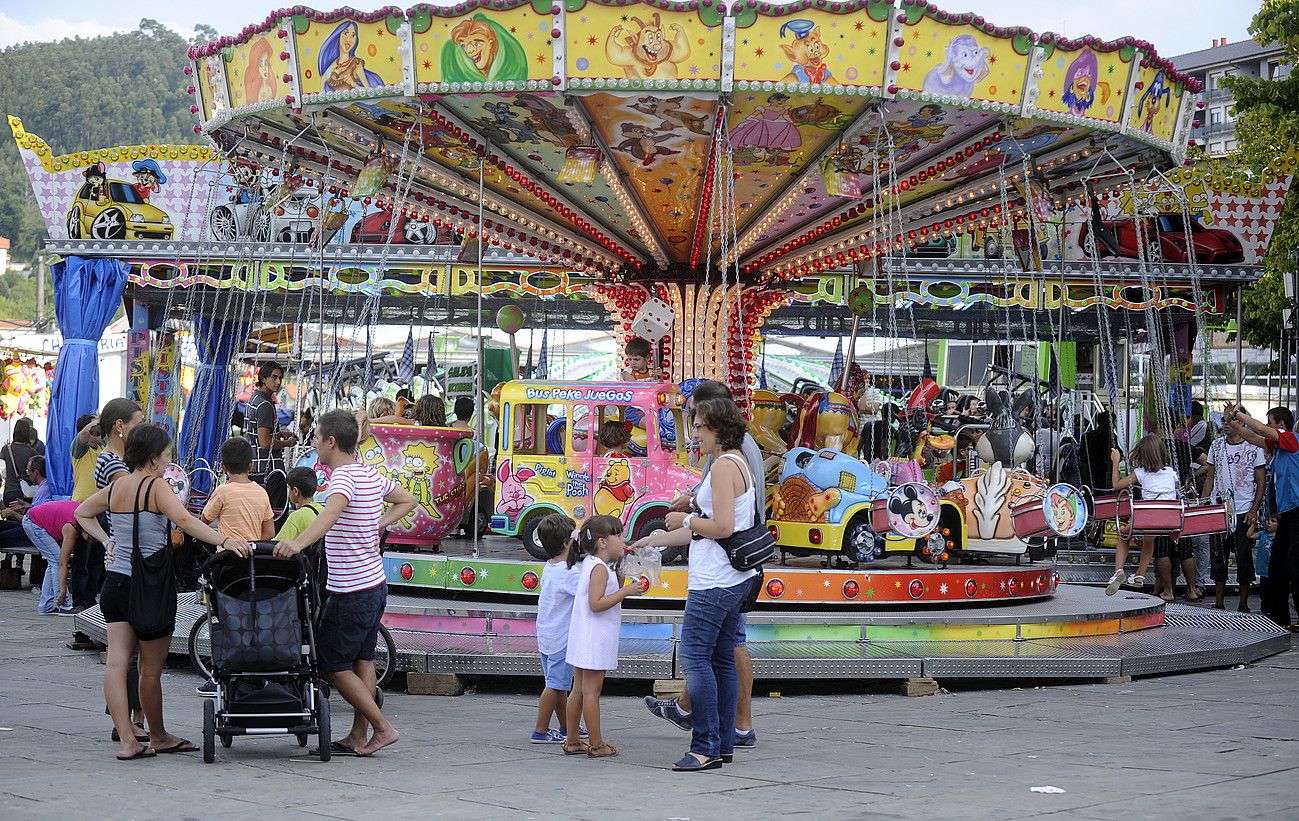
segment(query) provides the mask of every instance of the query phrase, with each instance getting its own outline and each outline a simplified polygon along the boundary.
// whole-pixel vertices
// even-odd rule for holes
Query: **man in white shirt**
[[[1263,449],[1244,440],[1235,429],[1229,427],[1211,445],[1208,456],[1209,464],[1204,487],[1216,499],[1230,499],[1236,515],[1231,532],[1211,540],[1211,577],[1215,584],[1215,609],[1224,609],[1228,557],[1234,553],[1236,559],[1237,579],[1240,596],[1238,611],[1249,612],[1248,602],[1250,587],[1255,577],[1251,545],[1246,534],[1248,529],[1256,521],[1266,488],[1266,457]]]

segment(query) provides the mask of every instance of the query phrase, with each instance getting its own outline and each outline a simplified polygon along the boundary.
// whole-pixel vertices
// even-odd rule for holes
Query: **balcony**
[[[1200,95],[1204,102],[1209,103],[1232,99],[1233,95],[1231,91],[1225,88],[1216,88],[1214,89],[1205,91]]]
[[[1202,140],[1223,135],[1234,135],[1236,126],[1236,120],[1231,120],[1226,122],[1216,123],[1198,127],[1193,129],[1191,133],[1192,138]]]

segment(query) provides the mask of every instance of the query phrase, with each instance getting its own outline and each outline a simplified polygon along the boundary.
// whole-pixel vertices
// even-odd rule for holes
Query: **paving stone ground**
[[[641,700],[649,684],[622,684],[603,700],[606,735],[622,752],[614,759],[565,758],[557,747],[528,744],[539,682],[495,679],[456,699],[391,693],[385,708],[404,735],[400,744],[370,759],[341,758],[325,764],[305,756],[290,738],[238,739],[209,766],[196,754],[118,763],[102,706],[99,654],[64,649],[72,619],[34,614],[34,597],[24,589],[0,594],[0,819],[152,818],[361,819],[663,819],[667,821],[744,818],[1107,819],[1296,819],[1299,813],[1299,652],[1292,650],[1248,667],[1146,679],[1115,685],[1089,684],[992,688],[971,683],[943,682],[950,692],[923,698],[896,696],[895,684],[820,682],[814,688],[759,681],[754,707],[760,744],[720,771],[677,775],[666,768],[687,750],[689,735],[647,714]],[[199,679],[179,660],[163,677],[168,728],[201,742],[201,700],[192,692]],[[1036,786],[1058,786],[1064,794],[1034,794]],[[335,699],[335,715],[345,714],[345,704]]]

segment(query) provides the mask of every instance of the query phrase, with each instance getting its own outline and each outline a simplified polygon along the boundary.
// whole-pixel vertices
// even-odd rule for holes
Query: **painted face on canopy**
[[[269,59],[265,56],[263,56],[259,59],[257,68],[259,76],[264,80],[270,78],[270,66]]]
[[[340,57],[345,59],[351,55],[357,45],[358,39],[357,29],[353,26],[349,26],[342,31],[339,38]]]
[[[1086,72],[1080,72],[1075,78],[1072,85],[1072,89],[1074,96],[1081,100],[1085,100],[1088,96],[1092,82],[1092,78]]]
[[[497,45],[494,32],[487,26],[480,24],[475,24],[470,26],[464,31],[456,35],[455,40],[456,44],[461,47],[479,71],[486,75],[492,64],[497,50]]]

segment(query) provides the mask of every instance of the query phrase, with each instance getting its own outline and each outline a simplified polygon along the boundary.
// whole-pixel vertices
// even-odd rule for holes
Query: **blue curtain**
[[[119,260],[68,257],[51,267],[56,316],[63,338],[56,365],[47,427],[48,479],[54,498],[69,498],[73,489],[73,476],[70,455],[71,443],[76,434],[75,423],[79,415],[97,412],[99,400],[98,344],[120,305],[130,267]]]
[[[229,433],[231,415],[235,401],[229,386],[229,364],[251,330],[251,323],[239,321],[221,321],[200,316],[195,318],[195,340],[199,357],[199,365],[182,424],[177,450],[179,464],[189,471],[201,460],[214,470],[219,469],[219,448]],[[193,491],[206,494],[212,487],[212,474],[205,470],[194,474],[191,483]]]

